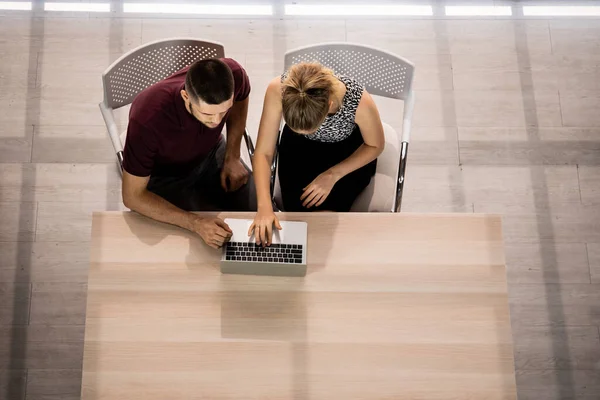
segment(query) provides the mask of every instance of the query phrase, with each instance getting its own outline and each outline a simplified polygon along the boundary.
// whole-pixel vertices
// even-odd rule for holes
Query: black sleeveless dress
[[[282,134],[279,147],[278,171],[284,211],[315,211],[324,210],[340,212],[349,212],[353,203],[358,196],[370,182],[376,172],[377,159],[345,176],[336,183],[326,200],[319,207],[304,208],[300,199],[305,187],[310,184],[318,175],[344,160],[354,153],[364,142],[359,128],[355,121],[356,110],[361,99],[364,88],[355,80],[342,76],[336,76],[346,85],[346,93],[339,109],[335,114],[328,116],[316,132],[310,135],[298,134],[285,125]],[[282,80],[286,77],[284,73]]]

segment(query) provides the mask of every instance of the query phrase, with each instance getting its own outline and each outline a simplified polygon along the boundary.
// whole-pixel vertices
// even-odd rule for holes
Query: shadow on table
[[[307,260],[307,277],[324,269],[329,261],[329,257],[332,250],[338,229],[340,214],[332,212],[324,212],[320,213],[288,213],[284,214],[280,217],[282,221],[308,221]]]
[[[210,248],[195,234],[170,225],[157,223],[134,213],[125,213],[124,218],[132,234],[147,245],[156,246],[170,236],[177,236],[189,239],[189,250],[180,257],[190,268],[205,268],[215,271],[208,273],[207,277],[213,274],[219,274],[221,306],[221,336],[226,339],[241,339],[289,343],[291,351],[291,389],[295,400],[303,400],[309,398],[308,367],[308,357],[307,298],[309,294],[305,289],[306,282],[327,266],[338,228],[339,216],[334,213],[309,214],[305,213],[290,213],[280,215],[281,220],[292,221],[308,221],[308,268],[306,277],[297,278],[242,275],[220,275],[218,266],[222,251]],[[218,215],[223,218],[230,216],[244,218],[249,218],[244,214],[223,213]],[[264,379],[272,380],[272,376]],[[174,259],[180,259],[179,254]]]
[[[186,235],[186,231],[171,225],[158,222],[134,212],[123,212],[123,218],[130,230],[133,236],[134,236],[146,245],[154,246],[160,243],[167,237],[171,235],[183,236]]]
[[[220,275],[221,310],[221,335],[225,339],[283,342],[289,343],[291,352],[280,355],[284,357],[290,357],[291,366],[290,373],[291,391],[294,400],[307,400],[310,392],[308,376],[309,370],[308,328],[308,305],[310,293],[306,288],[313,276],[326,267],[336,236],[339,219],[338,214],[332,213],[311,214],[301,213],[288,213],[280,216],[281,220],[290,221],[308,221],[307,272],[306,277],[275,277],[232,275]],[[267,386],[274,377],[264,377]]]
[[[291,380],[292,386],[290,390],[294,395],[293,399],[300,400],[308,399],[309,389],[308,378],[308,356],[307,339],[308,335],[307,320],[307,293],[304,289],[305,283],[303,278],[262,277],[256,276],[229,275],[222,275],[220,279],[221,287],[221,334],[224,339],[282,342],[286,342],[290,344],[291,353],[287,352],[277,356],[284,357],[291,357]],[[264,376],[266,386],[274,377]]]

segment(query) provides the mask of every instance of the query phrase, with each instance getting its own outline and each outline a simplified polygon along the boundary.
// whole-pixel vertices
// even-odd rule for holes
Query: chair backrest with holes
[[[314,46],[300,48],[286,53],[284,62],[285,70],[289,69],[292,65],[302,62],[318,62],[339,74],[355,79],[363,85],[370,94],[391,98],[405,100],[410,92],[413,80],[414,68],[413,64],[402,58],[384,51],[365,46],[345,43],[327,43]]]
[[[137,48],[120,58],[107,69],[103,75],[104,97],[104,104],[111,109],[115,109],[130,104],[138,93],[157,82],[164,79],[199,59],[218,58],[224,57],[224,49],[223,44],[199,40],[183,38],[163,40],[147,44]]]

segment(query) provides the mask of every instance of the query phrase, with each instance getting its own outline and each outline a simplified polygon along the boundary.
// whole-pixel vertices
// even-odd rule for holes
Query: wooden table
[[[395,399],[517,399],[500,217],[468,214],[423,215],[419,214],[282,214],[282,220],[304,220],[308,222],[308,275],[304,278],[281,278],[219,274],[219,252],[204,245],[199,238],[180,229],[148,220],[133,213],[104,212],[94,214],[88,294],[82,397],[86,400],[154,399],[299,399],[304,400]],[[252,217],[248,214],[222,213],[221,217]]]

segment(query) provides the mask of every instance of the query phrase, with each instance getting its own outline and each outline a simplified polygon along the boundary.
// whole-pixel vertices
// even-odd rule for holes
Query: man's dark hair
[[[222,61],[217,59],[206,59],[197,61],[191,65],[186,75],[185,89],[189,96],[195,101],[201,100],[208,104],[220,104],[230,99],[234,92],[234,80],[232,72],[228,65]]]

